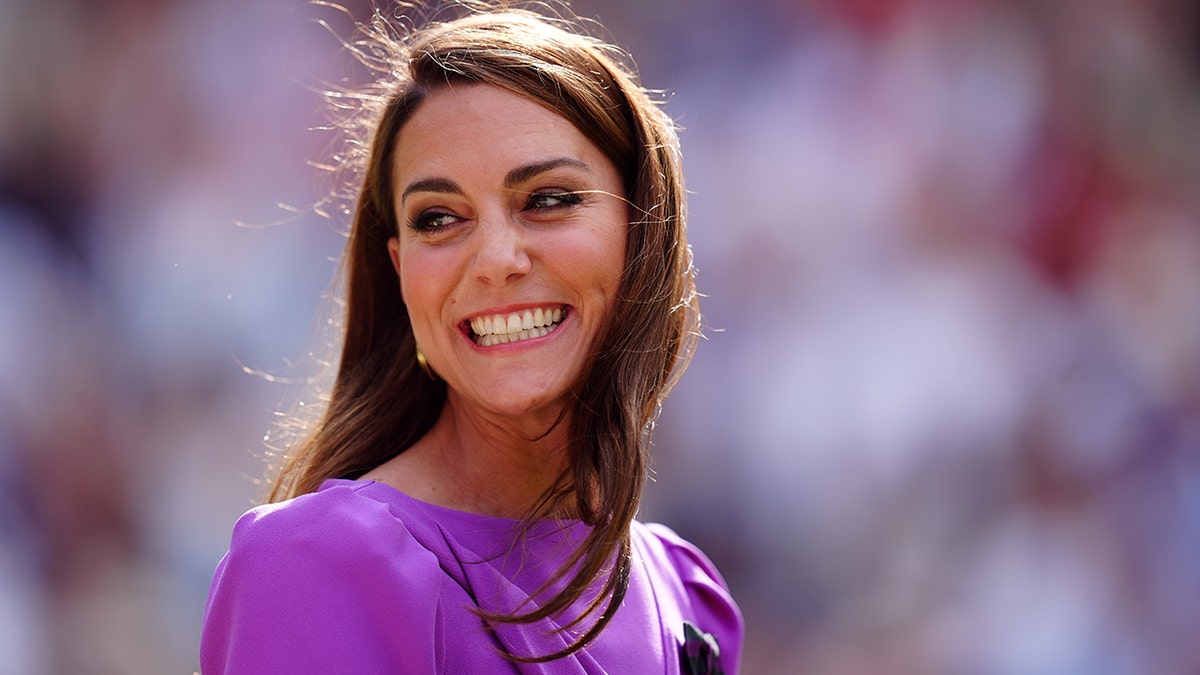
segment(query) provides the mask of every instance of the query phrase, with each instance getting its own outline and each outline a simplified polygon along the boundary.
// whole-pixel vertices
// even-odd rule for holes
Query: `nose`
[[[502,285],[513,281],[529,273],[532,264],[526,248],[526,233],[519,222],[507,215],[497,215],[489,218],[481,218],[478,228],[475,233],[477,244],[474,260],[474,272],[477,279],[489,285]]]

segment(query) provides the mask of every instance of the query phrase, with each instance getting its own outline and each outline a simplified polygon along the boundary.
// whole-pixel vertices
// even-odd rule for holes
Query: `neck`
[[[521,518],[529,515],[567,466],[566,420],[556,423],[558,414],[513,420],[495,417],[461,404],[451,393],[435,426],[412,447],[365,476],[390,484],[417,499],[462,511],[509,518]]]

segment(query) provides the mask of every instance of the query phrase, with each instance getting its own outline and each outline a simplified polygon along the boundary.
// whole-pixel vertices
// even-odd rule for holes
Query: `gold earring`
[[[437,380],[424,354],[419,345],[416,345],[416,359],[420,367],[427,375],[432,380]]]

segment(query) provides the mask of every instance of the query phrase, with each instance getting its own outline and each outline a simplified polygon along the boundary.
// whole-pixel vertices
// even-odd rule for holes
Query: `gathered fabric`
[[[466,513],[419,501],[381,482],[331,479],[312,494],[250,510],[236,524],[230,548],[216,569],[205,612],[200,655],[203,675],[234,675],[269,672],[308,673],[550,673],[598,675],[604,673],[673,674],[701,672],[736,674],[744,630],[741,614],[714,565],[695,547],[664,526],[634,522],[631,529],[633,562],[628,592],[609,625],[593,642],[571,655],[545,663],[514,662],[504,655],[535,656],[557,652],[589,625],[587,618],[570,632],[561,631],[596,597],[587,593],[563,614],[527,624],[502,623],[489,628],[477,613],[526,612],[558,588],[535,595],[589,532],[579,521],[539,521],[526,526],[521,521]]]

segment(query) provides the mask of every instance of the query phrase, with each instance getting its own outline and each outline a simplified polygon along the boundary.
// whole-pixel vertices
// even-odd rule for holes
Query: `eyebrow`
[[[568,166],[582,169],[590,173],[590,167],[582,161],[568,157],[560,157],[519,167],[509,172],[504,179],[504,186],[511,189],[528,180],[540,174],[562,166]]]
[[[578,168],[590,173],[591,169],[589,165],[582,161],[568,157],[559,157],[522,166],[514,169],[507,173],[503,181],[504,188],[511,189],[545,172],[564,166]],[[411,194],[417,192],[427,192],[445,194],[462,194],[462,189],[458,184],[446,178],[427,178],[414,181],[405,188],[401,195],[401,203]]]

